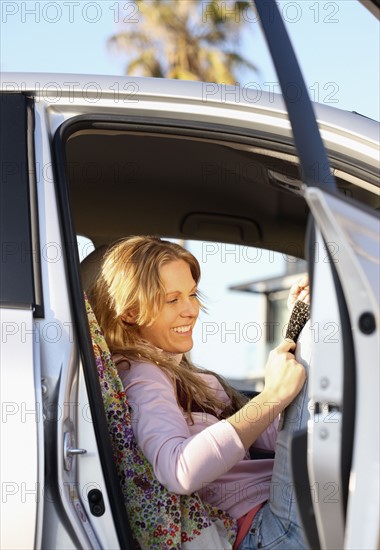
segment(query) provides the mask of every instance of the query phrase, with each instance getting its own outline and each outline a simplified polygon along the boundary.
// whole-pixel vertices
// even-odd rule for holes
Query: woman
[[[303,548],[307,546],[298,521],[288,470],[286,451],[286,438],[290,430],[296,430],[305,424],[307,416],[305,381],[305,368],[294,358],[295,343],[286,339],[270,354],[265,370],[265,389],[256,397],[247,401],[217,375],[191,365],[184,355],[193,347],[192,332],[202,305],[199,298],[200,267],[195,257],[179,245],[152,237],[133,237],[119,242],[106,254],[100,275],[90,296],[94,311],[112,353],[132,408],[132,424],[137,443],[150,462],[159,481],[170,490],[178,494],[190,494],[197,490],[203,500],[226,511],[238,520],[239,530],[234,548]],[[274,449],[276,439],[284,441],[276,444],[276,460],[250,460],[248,451],[252,445],[264,449]],[[298,413],[277,438],[277,417],[291,402]],[[290,296],[291,304],[297,299],[309,301],[308,282],[304,281],[302,285],[293,287]]]

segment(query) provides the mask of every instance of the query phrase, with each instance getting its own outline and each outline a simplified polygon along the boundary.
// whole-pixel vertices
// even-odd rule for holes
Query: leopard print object
[[[289,338],[296,342],[302,329],[310,317],[310,305],[305,303],[301,301],[296,301],[289,322],[286,333],[286,338]]]
[[[310,317],[310,305],[298,300],[294,305],[288,325],[285,337],[291,339],[296,343],[301,331]],[[282,430],[284,423],[285,409],[280,416],[278,427],[278,431]]]

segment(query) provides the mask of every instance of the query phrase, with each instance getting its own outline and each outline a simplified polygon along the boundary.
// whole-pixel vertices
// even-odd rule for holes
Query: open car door
[[[308,258],[312,297],[311,324],[314,334],[314,357],[309,388],[311,416],[307,432],[297,435],[292,445],[292,463],[300,513],[311,548],[379,548],[379,401],[378,397],[379,379],[379,218],[357,202],[338,194],[305,85],[287,33],[276,4],[261,0],[254,0],[269,47],[286,103],[303,174],[305,198],[311,210],[306,254]],[[290,85],[298,87],[298,100],[289,101],[286,91]],[[362,2],[375,14],[379,14],[379,2]],[[301,487],[309,493],[301,495]]]

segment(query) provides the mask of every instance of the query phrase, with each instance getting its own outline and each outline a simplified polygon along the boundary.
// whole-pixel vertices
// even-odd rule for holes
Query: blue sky
[[[132,25],[138,20],[138,6],[132,1],[97,0],[92,2],[87,0],[49,1],[14,1],[2,0],[0,4],[1,10],[0,59],[2,71],[19,71],[54,72],[122,75],[125,63],[123,56],[107,48],[107,39],[125,24]],[[297,2],[282,0],[278,4],[292,39],[312,98],[322,103],[327,103],[339,108],[354,110],[379,121],[379,49],[379,23],[357,0],[319,1],[302,0]],[[244,74],[239,83],[244,86],[254,82],[264,90],[275,89],[277,80],[259,25],[251,12],[245,13],[251,29],[244,34],[243,45],[246,55],[252,52],[252,59],[259,69],[259,73]],[[221,6],[228,6],[228,1],[221,2]]]

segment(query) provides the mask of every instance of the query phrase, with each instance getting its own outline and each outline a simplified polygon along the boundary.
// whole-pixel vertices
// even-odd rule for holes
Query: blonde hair
[[[164,352],[141,338],[138,327],[151,325],[157,318],[165,302],[165,289],[160,277],[161,267],[166,263],[177,260],[183,260],[188,264],[195,283],[199,283],[201,273],[198,261],[191,253],[178,244],[150,236],[135,236],[120,241],[106,252],[99,277],[89,292],[89,298],[108,345],[113,354],[121,354],[129,365],[132,360],[153,362],[167,374],[172,380],[178,403],[188,414],[191,420],[191,411],[197,408],[217,414],[224,406],[217,398],[214,391],[209,389],[202,377],[196,375],[200,372],[213,374],[220,382],[231,400],[231,406],[220,413],[218,417],[226,417],[239,408],[246,402],[245,398],[230,386],[220,376],[190,364],[185,355],[178,365],[171,353]],[[130,324],[125,321],[126,312],[134,312],[136,323]]]

